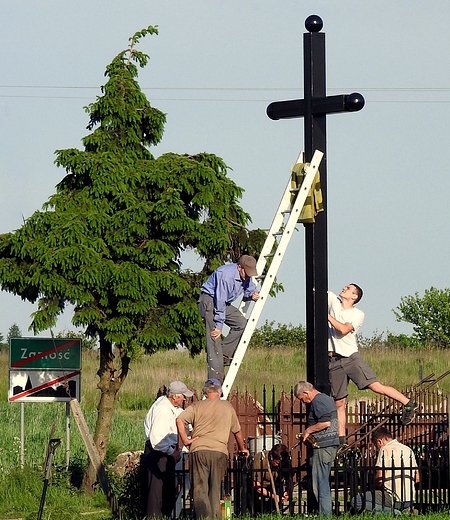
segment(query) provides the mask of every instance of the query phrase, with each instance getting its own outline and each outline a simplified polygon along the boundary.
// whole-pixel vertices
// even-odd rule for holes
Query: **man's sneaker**
[[[229,357],[225,355],[223,355],[224,366],[230,366],[231,364],[232,358]]]
[[[401,423],[404,425],[408,425],[409,424],[414,420],[416,413],[418,409],[418,404],[411,401],[411,400],[405,405],[404,406],[403,411],[401,419]]]

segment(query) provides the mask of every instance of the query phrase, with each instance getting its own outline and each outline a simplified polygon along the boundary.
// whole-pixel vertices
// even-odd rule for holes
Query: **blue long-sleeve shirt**
[[[256,292],[256,287],[251,278],[244,281],[241,277],[238,270],[238,264],[227,264],[218,268],[207,280],[201,287],[201,292],[208,294],[214,299],[214,321],[218,329],[222,330],[225,319],[226,304],[230,304],[234,301],[244,292],[243,299],[251,299],[253,293]]]

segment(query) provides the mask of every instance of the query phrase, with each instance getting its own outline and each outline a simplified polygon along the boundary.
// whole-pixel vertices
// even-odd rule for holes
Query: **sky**
[[[151,104],[168,115],[162,143],[151,150],[153,154],[210,152],[222,157],[230,168],[229,176],[245,190],[241,205],[251,215],[253,227],[269,228],[290,173],[303,144],[303,119],[272,121],[266,115],[267,105],[273,101],[303,98],[303,38],[305,18],[314,13],[322,17],[326,43],[327,95],[362,93],[366,103],[362,111],[327,116],[328,235],[329,289],[338,294],[345,284],[355,282],[365,290],[359,306],[367,316],[360,332],[366,337],[388,332],[411,334],[412,326],[397,322],[392,309],[399,305],[401,298],[432,287],[449,288],[448,258],[450,254],[448,223],[450,219],[447,128],[450,114],[450,39],[448,35],[450,4],[447,0],[421,1],[301,0],[202,0],[140,1],[1,0],[0,42],[3,53],[0,89],[0,233],[13,232],[52,195],[65,172],[54,165],[55,150],[82,146],[81,140],[87,133],[88,117],[83,107],[94,101],[105,81],[104,70],[117,54],[128,46],[130,36],[148,25],[158,26],[160,34],[142,39],[138,48],[151,56],[148,66],[139,73],[139,82]],[[291,241],[277,276],[286,291],[267,302],[259,322],[305,325],[305,255],[304,232],[301,226]],[[0,291],[0,331],[5,337],[12,323],[17,323],[25,337],[35,306],[11,294]],[[69,311],[60,318],[55,332],[72,329]]]

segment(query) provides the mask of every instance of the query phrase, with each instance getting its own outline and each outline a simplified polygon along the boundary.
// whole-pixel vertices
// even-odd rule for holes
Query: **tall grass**
[[[130,372],[117,396],[111,434],[111,452],[141,449],[143,444],[142,422],[155,397],[160,386],[176,379],[184,381],[189,388],[195,388],[199,394],[206,378],[206,359],[204,353],[192,358],[187,351],[172,350],[156,353],[150,356],[143,354],[131,364]],[[283,389],[288,392],[296,381],[306,377],[306,355],[304,347],[275,346],[270,348],[255,347],[248,350],[244,358],[233,388],[243,392],[247,388],[252,394],[255,389],[260,401],[264,385],[270,393],[274,387],[277,398]],[[373,369],[382,383],[393,386],[400,390],[404,389],[418,382],[421,368],[424,376],[434,372],[436,377],[449,369],[450,357],[447,350],[437,349],[407,350],[383,346],[360,349],[362,355]],[[51,424],[57,419],[55,436],[65,437],[65,403],[25,403],[25,432],[28,452],[26,458],[31,466],[41,466]],[[5,468],[17,467],[18,457],[15,447],[18,441],[20,420],[20,404],[7,402],[8,372],[8,354],[0,351],[0,463]],[[94,351],[83,351],[81,393],[81,402],[89,427],[93,430],[97,416],[96,408],[100,394],[96,387],[98,364],[98,354]],[[349,387],[349,399],[375,396],[370,390],[359,391],[352,382]],[[75,426],[71,431],[73,452],[82,453],[84,448]],[[436,388],[446,394],[450,391],[450,376],[437,383]],[[57,456],[63,461],[64,449],[57,449]],[[42,447],[39,451],[33,443]]]
[[[88,518],[95,520],[108,520],[113,519],[106,500],[101,490],[97,490],[91,496],[81,492],[72,485],[69,478],[70,474],[57,466],[53,466],[53,473],[51,482],[47,489],[43,510],[42,519],[54,518],[60,520],[78,520],[88,514]],[[36,519],[39,509],[43,488],[41,475],[38,470],[26,467],[24,471],[16,470],[6,479],[0,480],[0,518],[22,518],[23,520]]]
[[[151,356],[142,355],[134,365],[118,396],[119,407],[131,411],[147,410],[152,403],[159,387],[175,379],[179,379],[200,392],[206,377],[206,357],[204,353],[192,359],[187,352],[170,351],[156,353]],[[274,388],[277,397],[282,390],[289,391],[296,381],[306,378],[306,347],[288,347],[279,345],[268,348],[254,347],[247,351],[236,378],[233,388],[243,392],[246,388],[252,392],[255,388],[258,396],[262,395],[263,386],[270,391]],[[418,383],[421,369],[425,376],[432,373],[438,376],[450,369],[450,352],[445,349],[431,349],[409,350],[384,344],[376,347],[362,347],[359,352],[372,368],[380,381],[401,390]],[[369,390],[359,391],[352,382],[349,386],[349,398],[353,399],[363,396],[373,398],[374,394]],[[446,394],[450,391],[450,375],[436,385],[436,388]],[[94,404],[98,398],[97,393],[91,384],[92,398],[86,399],[86,407],[88,401]]]

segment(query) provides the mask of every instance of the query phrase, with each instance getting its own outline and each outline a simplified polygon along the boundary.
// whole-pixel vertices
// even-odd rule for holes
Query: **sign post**
[[[8,398],[9,402],[20,402],[21,406],[20,435],[20,456],[22,470],[24,466],[24,402],[66,402],[66,465],[68,469],[70,456],[70,414],[69,401],[74,398],[80,401],[81,365],[81,339],[67,338],[10,338],[9,381]]]

